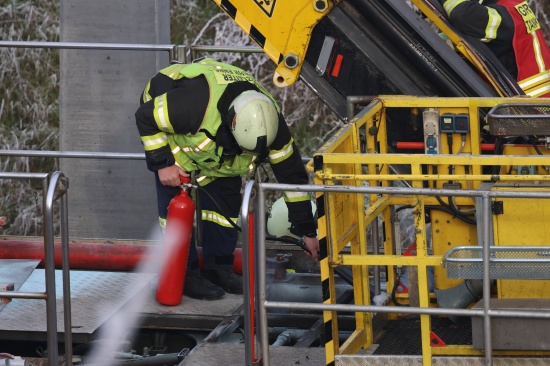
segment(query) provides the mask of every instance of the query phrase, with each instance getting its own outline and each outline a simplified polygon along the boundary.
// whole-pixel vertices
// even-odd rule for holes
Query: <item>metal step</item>
[[[422,356],[382,356],[360,355],[335,355],[335,366],[422,366]],[[493,360],[493,366],[547,366],[550,362],[550,358],[540,357],[495,357]],[[485,357],[464,357],[432,357],[432,366],[486,366]]]

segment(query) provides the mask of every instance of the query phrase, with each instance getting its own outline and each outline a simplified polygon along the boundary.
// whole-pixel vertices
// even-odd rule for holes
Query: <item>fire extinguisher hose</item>
[[[193,188],[199,190],[203,193],[206,194],[217,207],[219,211],[224,217],[234,228],[240,232],[242,232],[242,228],[236,224],[233,220],[226,215],[224,211],[207,191],[201,187],[197,185],[193,185],[189,183],[184,183],[181,187],[189,188]],[[290,237],[282,237],[266,236],[266,239],[269,240],[282,242],[289,243],[296,245],[305,251],[311,254],[309,250],[302,239],[297,239]]]

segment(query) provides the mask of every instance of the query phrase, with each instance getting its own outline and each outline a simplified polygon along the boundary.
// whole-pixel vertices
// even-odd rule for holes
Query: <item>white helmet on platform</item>
[[[298,239],[302,238],[291,233],[290,230],[291,224],[288,219],[288,208],[285,201],[283,196],[273,203],[268,217],[267,224],[266,228],[269,235],[279,237],[284,237],[286,236]],[[315,218],[317,207],[315,202],[311,200],[312,209],[312,213]]]
[[[277,133],[279,116],[274,103],[268,96],[256,91],[245,91],[232,101],[230,108],[230,112],[233,108],[235,114],[229,126],[232,133],[239,146],[244,150],[254,153],[263,154],[267,152],[267,149],[273,142]]]

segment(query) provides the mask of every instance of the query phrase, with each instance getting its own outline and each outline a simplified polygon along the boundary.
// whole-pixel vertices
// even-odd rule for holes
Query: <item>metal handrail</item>
[[[186,51],[187,47],[185,45],[165,44],[138,44],[116,43],[77,42],[53,42],[31,41],[0,41],[0,48],[30,48],[53,49],[70,49],[93,50],[114,50],[137,51],[165,51],[169,52],[170,60],[180,61],[186,63]]]
[[[78,42],[53,42],[31,41],[0,41],[0,48],[28,48],[51,49],[69,49],[92,50],[111,50],[134,51],[165,51],[169,52],[170,60],[180,62],[187,63],[187,58],[186,56],[188,47],[186,45],[166,44],[139,44],[117,43]],[[256,46],[220,46],[198,45],[190,45],[191,59],[195,59],[197,52],[224,52],[247,53],[264,53],[263,49]]]
[[[389,313],[399,313],[429,315],[450,315],[483,317],[484,337],[485,345],[492,345],[491,322],[492,317],[550,318],[550,313],[539,312],[527,310],[505,310],[491,309],[489,301],[485,301],[482,309],[453,309],[409,307],[333,304],[320,304],[267,301],[265,264],[266,258],[266,223],[262,220],[257,220],[256,227],[258,239],[256,243],[257,253],[256,268],[248,268],[247,271],[255,271],[257,275],[256,289],[260,328],[259,336],[262,364],[266,366],[270,366],[269,353],[269,343],[267,309],[284,309],[352,312]],[[456,196],[477,197],[481,198],[481,237],[480,244],[483,248],[483,298],[490,298],[490,239],[491,197],[537,198],[550,198],[550,192],[532,192],[477,190],[461,190],[395,187],[357,186],[297,185],[270,183],[261,183],[258,185],[257,200],[258,217],[265,217],[265,211],[266,191],[332,192],[338,193],[420,195]],[[493,361],[491,346],[485,346],[485,360],[487,365],[492,365]],[[246,262],[242,271],[250,264]],[[251,193],[245,192],[245,196]]]
[[[125,50],[148,51],[171,51],[177,45],[171,44],[136,44],[114,43],[77,42],[54,42],[32,41],[0,41],[0,47],[13,48],[38,48],[61,49],[80,49],[103,50]]]
[[[245,285],[243,293],[244,305],[244,328],[245,350],[245,366],[252,366],[254,359],[254,340],[252,336],[254,332],[251,319],[253,315],[251,307],[251,295],[249,286],[251,276],[254,272],[248,265],[244,265],[242,269],[243,273],[243,281]],[[251,196],[253,191],[254,181],[250,179],[247,183],[244,190],[243,201],[241,208],[241,227],[243,228],[242,237],[242,247],[243,263],[250,263],[249,239],[248,235],[249,219],[249,208],[251,203],[253,203]]]
[[[161,45],[155,44],[92,43],[82,42],[52,42],[30,41],[0,41],[0,48],[22,48],[108,50],[151,51],[169,51],[171,61],[187,63],[187,46],[170,44]],[[35,157],[70,158],[111,159],[145,160],[145,154],[129,153],[95,152],[69,151],[44,151],[22,150],[0,150],[0,156]],[[66,214],[67,200],[62,196],[62,227],[64,296],[65,318],[69,315],[69,322],[65,321],[65,338],[67,362],[72,366],[72,351],[67,348],[72,342],[67,336],[71,337],[70,316],[70,291],[65,296],[65,277],[69,283],[68,267],[68,235]],[[192,45],[190,49],[191,55],[195,58],[197,52],[226,52],[249,53],[264,53],[263,49],[253,46],[239,46],[231,47]],[[48,321],[48,341],[57,344],[57,324],[55,323],[55,332],[51,328],[52,324]],[[28,294],[21,294],[27,298],[44,298],[48,301],[48,286],[46,286],[46,293]],[[54,352],[48,354],[49,364],[57,364],[57,347]],[[244,234],[245,245],[243,251],[243,257],[248,263],[248,237]],[[249,332],[247,337],[245,349],[252,349],[252,340]],[[245,318],[245,327],[251,328],[250,315]],[[248,210],[243,216],[243,222],[248,224]],[[249,273],[242,273],[247,284],[250,277]],[[307,163],[311,158],[302,158],[303,163]],[[53,226],[51,232],[52,248],[53,252]],[[16,177],[14,174],[7,173],[6,177]],[[15,293],[10,293],[11,297],[20,297]],[[55,338],[50,338],[52,332],[55,333]],[[251,295],[245,293],[245,299]],[[55,277],[53,281],[55,294]],[[45,244],[49,240],[45,236]],[[67,278],[64,274],[67,269]],[[69,303],[65,304],[67,297]],[[252,360],[253,356],[246,360]],[[248,208],[247,204],[242,206]],[[46,200],[43,205],[46,207]],[[0,173],[0,178],[4,177]],[[46,247],[46,257],[48,249]],[[246,304],[250,304],[249,299]],[[249,312],[249,307],[245,306]],[[47,212],[45,212],[45,221]]]
[[[39,157],[62,158],[77,158],[100,159],[116,159],[139,160],[145,160],[145,153],[130,153],[108,152],[96,152],[74,151],[55,151],[33,150],[0,150],[0,156],[23,157]]]
[[[256,46],[228,46],[230,47],[222,46],[195,45],[191,45],[190,47],[191,60],[197,59],[197,52],[225,52],[246,53],[264,53],[264,50]]]
[[[112,159],[145,160],[145,153],[134,153],[112,152],[97,152],[75,151],[62,151],[40,150],[0,150],[0,156],[17,157],[39,157],[62,158],[73,158],[96,159]],[[302,163],[306,164],[311,161],[311,157],[302,157]]]
[[[55,263],[53,225],[53,202],[60,199],[61,205],[62,265],[65,338],[65,365],[72,366],[72,342],[70,286],[68,232],[67,227],[67,203],[65,197],[68,186],[67,181],[63,174],[59,172],[54,172],[48,184],[49,173],[0,173],[0,179],[38,179],[42,180],[44,233],[45,254],[44,258],[45,278],[45,292],[0,291],[0,297],[28,299],[46,299],[46,312],[48,355],[48,365],[58,365],[57,313],[56,304]]]

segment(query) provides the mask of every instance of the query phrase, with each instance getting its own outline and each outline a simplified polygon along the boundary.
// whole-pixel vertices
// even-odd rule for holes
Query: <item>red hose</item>
[[[421,150],[424,150],[424,143],[422,142],[408,142],[404,141],[402,142],[396,142],[395,147],[398,149]],[[481,145],[481,151],[494,151],[495,147],[495,144],[488,143],[484,143],[482,144]]]
[[[137,265],[146,256],[148,245],[111,244],[99,244],[69,243],[69,263],[71,268],[76,269],[104,270],[113,271],[132,271]],[[30,259],[41,260],[38,266],[43,267],[44,253],[44,242],[6,241],[0,241],[0,259]],[[61,243],[54,243],[55,253],[55,264],[56,268],[61,268],[62,258],[62,254]]]
[[[117,271],[133,271],[148,254],[147,250],[153,245],[131,244],[114,244],[80,243],[73,242],[69,244],[69,263],[71,269],[94,270]],[[38,266],[43,268],[44,250],[44,243],[37,241],[0,240],[0,259],[29,259],[41,261]],[[242,253],[241,248],[237,248],[234,253],[234,272],[238,274],[242,274]],[[55,267],[61,269],[62,260],[61,243],[55,243]],[[198,248],[199,258],[202,265],[202,252],[200,247]]]

